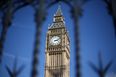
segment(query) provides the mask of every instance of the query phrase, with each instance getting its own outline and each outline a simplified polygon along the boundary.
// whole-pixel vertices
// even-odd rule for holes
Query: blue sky
[[[93,62],[98,68],[98,52],[101,51],[103,60],[103,64],[105,65],[112,59],[114,60],[113,64],[111,68],[108,72],[108,74],[113,73],[115,73],[116,75],[116,62],[115,58],[116,52],[116,38],[114,34],[114,30],[112,20],[110,15],[108,15],[105,3],[102,2],[102,0],[92,0],[88,2],[83,6],[83,16],[79,18],[79,30],[80,48],[81,60],[82,72],[82,76],[85,77],[98,77],[98,76],[90,67],[88,63],[91,62]],[[22,10],[17,11],[15,15],[14,16],[12,25],[9,29],[7,34],[6,39],[4,46],[4,52],[2,65],[0,67],[0,77],[7,77],[9,76],[5,68],[6,65],[8,65],[12,70],[15,57],[19,58],[18,59],[18,67],[20,67],[23,63],[25,66],[25,68],[19,76],[20,77],[30,77],[31,70],[31,66],[33,49],[35,31],[35,27],[34,14],[35,13],[32,7],[31,6],[27,6],[27,7],[20,9]],[[38,68],[40,77],[44,77],[44,71],[45,53],[45,49],[46,33],[48,29],[49,24],[51,24],[53,19],[53,16],[56,11],[58,7],[58,3],[47,10],[47,17],[42,27],[41,37],[40,48],[39,60],[40,62]],[[62,3],[61,8],[62,6],[62,11],[64,16],[67,29],[69,32],[70,39],[71,43],[70,45],[71,51],[70,49],[71,55],[71,60],[70,64],[71,70],[70,72],[71,76],[69,77],[74,77],[74,71],[75,73],[74,66],[75,61],[74,58],[74,37],[73,29],[74,27],[73,22],[71,18],[70,11],[69,7],[65,4]],[[1,25],[0,27],[0,31],[2,29]]]

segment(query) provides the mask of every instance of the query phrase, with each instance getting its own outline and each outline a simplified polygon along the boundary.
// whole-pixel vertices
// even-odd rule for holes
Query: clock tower
[[[70,77],[70,42],[69,38],[68,33],[65,26],[64,18],[62,12],[60,4],[55,14],[53,19],[53,23],[48,27],[48,30],[46,38],[46,42],[45,57],[45,66],[44,77]]]

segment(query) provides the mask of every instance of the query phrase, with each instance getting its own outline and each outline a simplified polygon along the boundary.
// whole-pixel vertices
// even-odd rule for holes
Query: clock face
[[[60,44],[61,40],[59,36],[53,36],[50,40],[50,44],[52,45],[56,45]]]

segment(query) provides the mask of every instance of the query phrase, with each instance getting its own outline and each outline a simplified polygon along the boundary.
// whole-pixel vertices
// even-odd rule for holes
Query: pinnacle
[[[59,4],[58,8],[55,14],[55,16],[62,16],[62,14],[61,5]]]

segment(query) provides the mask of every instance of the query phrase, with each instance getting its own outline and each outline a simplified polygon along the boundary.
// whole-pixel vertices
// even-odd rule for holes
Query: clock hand
[[[59,41],[57,40],[59,39],[55,40],[53,41]]]
[[[58,41],[60,39],[57,39],[53,41]]]

